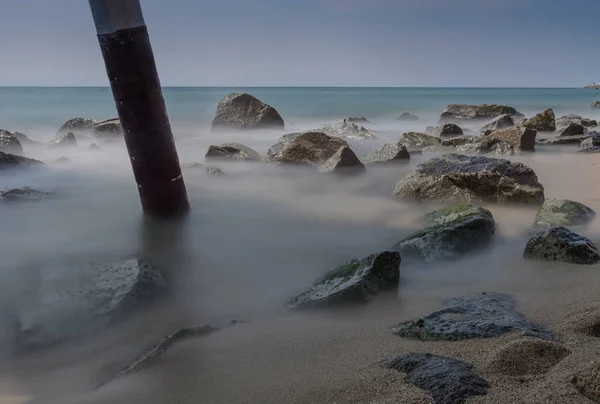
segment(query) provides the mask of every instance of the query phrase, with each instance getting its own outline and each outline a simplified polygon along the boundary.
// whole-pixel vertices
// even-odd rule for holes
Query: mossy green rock
[[[454,207],[444,208],[424,216],[423,221],[428,227],[395,244],[394,249],[408,256],[415,256],[430,262],[446,259],[455,259],[469,253],[474,252],[486,246],[491,240],[495,232],[495,222],[491,212],[485,209],[468,205],[461,205]]]
[[[545,132],[554,132],[556,129],[556,122],[555,115],[552,109],[549,109],[536,115],[524,123],[523,126],[540,131]]]
[[[529,240],[525,248],[523,258],[547,261],[554,261],[578,264],[585,264],[589,265],[597,263],[600,259],[600,254],[596,245],[590,240],[563,227],[555,227],[536,234]]]
[[[568,227],[585,225],[592,221],[595,216],[595,212],[590,208],[585,205],[575,201],[565,200],[550,199],[545,201],[539,210],[535,219],[534,228],[541,229],[561,226]]]
[[[314,283],[310,289],[290,300],[287,307],[291,309],[306,308],[315,308],[335,306],[347,303],[356,303],[367,302],[381,290],[397,289],[400,274],[399,270],[401,259],[400,254],[395,251],[382,251],[362,259],[357,259],[349,261],[328,272]]]

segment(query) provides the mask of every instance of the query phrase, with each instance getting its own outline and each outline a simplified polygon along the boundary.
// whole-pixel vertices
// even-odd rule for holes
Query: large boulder
[[[535,151],[535,142],[537,134],[535,130],[524,127],[513,127],[508,129],[498,130],[493,132],[486,136],[488,139],[495,139],[510,144],[514,149],[524,151]]]
[[[0,129],[0,151],[7,153],[15,154],[19,155],[22,154],[23,150],[22,146],[19,140],[11,133],[7,131]]]
[[[0,150],[0,170],[20,168],[29,167],[34,167],[39,166],[44,164],[37,160],[2,152]]]
[[[522,115],[512,107],[492,104],[475,105],[453,104],[449,104],[442,113],[440,118],[442,121],[447,120],[488,120],[503,115],[507,114],[514,117],[521,117]]]
[[[589,223],[595,218],[595,212],[587,206],[578,202],[568,200],[548,199],[544,203],[539,210],[536,216],[534,223],[535,228],[539,229],[564,226],[563,227],[581,226]]]
[[[95,121],[93,125],[93,132],[94,136],[98,138],[103,139],[109,140],[117,138],[121,138],[123,134],[123,129],[119,118],[113,118],[100,121]]]
[[[76,147],[78,144],[74,134],[70,131],[69,133],[62,135],[50,143],[47,147],[53,149]]]
[[[542,132],[553,132],[556,130],[556,126],[555,115],[552,109],[548,109],[531,118],[524,123],[523,126]]]
[[[499,116],[498,116],[490,121],[485,125],[481,129],[482,133],[488,130],[494,131],[504,129],[515,126],[515,124],[512,118],[509,114],[504,114]]]
[[[162,275],[155,267],[145,261],[134,259],[127,261],[105,264],[47,266],[40,274],[38,295],[32,304],[25,304],[19,311],[20,330],[18,340],[20,347],[31,347],[48,345],[68,338],[75,337],[86,331],[105,325],[109,321],[116,320],[155,301],[165,289],[166,285]]]
[[[458,125],[451,123],[447,123],[437,127],[434,133],[435,136],[444,137],[454,137],[461,136],[463,135],[463,131]]]
[[[467,202],[478,201],[522,203],[529,204],[542,204],[544,200],[544,189],[533,170],[521,163],[514,163],[507,160],[480,156],[468,156],[451,153],[434,158],[420,165],[394,187],[394,195],[405,199],[419,201],[427,200]]]
[[[342,146],[335,154],[320,167],[320,171],[325,173],[346,174],[353,174],[365,172],[365,167],[352,150],[347,146]]]
[[[427,215],[424,220],[428,227],[411,235],[405,239],[395,244],[393,249],[400,252],[403,257],[417,257],[428,262],[460,258],[466,254],[476,251],[488,245],[492,239],[495,232],[495,222],[491,212],[485,209],[468,205],[460,205],[453,207],[440,209]]]
[[[92,131],[96,121],[87,118],[78,117],[67,120],[69,121],[65,122],[57,132],[57,135],[61,135],[70,132],[79,133],[83,133]]]
[[[334,136],[349,140],[365,140],[376,139],[376,136],[372,135],[367,129],[352,122],[347,119],[340,119],[325,125],[317,130],[325,133],[330,136]]]
[[[583,135],[585,131],[585,128],[581,125],[577,123],[571,123],[561,132],[560,136],[574,136]]]
[[[289,301],[288,308],[313,308],[334,306],[346,303],[358,303],[367,302],[381,290],[396,289],[399,283],[401,258],[399,253],[394,251],[383,251],[370,255],[365,258],[352,260],[332,270],[316,281],[310,289]]]
[[[597,126],[597,121],[595,120],[584,118],[582,116],[573,114],[569,114],[556,119],[556,123],[557,127],[566,127],[573,123],[579,124],[584,127],[590,127]]]
[[[419,119],[419,117],[413,114],[406,112],[405,112],[400,115],[400,116],[396,118],[396,120],[401,121],[415,121]]]
[[[263,129],[270,128],[283,129],[285,125],[284,121],[276,109],[264,103],[252,95],[245,93],[239,94],[235,92],[224,97],[218,101],[215,114],[212,121],[212,130],[215,131]]]
[[[377,163],[404,163],[410,161],[410,154],[407,149],[405,145],[401,143],[396,143],[392,144],[385,144],[377,150],[372,154],[366,157],[366,162],[370,164]]]
[[[408,132],[401,135],[398,143],[406,145],[407,148],[426,148],[433,147],[437,146],[441,144],[441,139],[437,137],[423,133],[415,132]]]
[[[225,160],[259,161],[262,159],[259,153],[247,146],[237,143],[227,143],[220,145],[210,145],[205,157],[206,159]]]
[[[478,295],[466,296],[444,300],[441,304],[443,308],[424,317],[401,323],[392,328],[392,333],[405,338],[429,341],[454,341],[471,339],[496,338],[511,332],[518,332],[524,335],[549,340],[555,339],[552,332],[546,328],[527,319],[520,313],[516,311],[514,299],[510,295],[491,293],[483,293]]]
[[[344,140],[340,138],[330,136],[322,132],[306,132],[300,133],[287,134],[281,137],[276,144],[269,149],[265,158],[267,162],[274,163],[321,165],[331,158],[343,146],[349,147],[348,143]]]
[[[600,254],[596,245],[590,240],[569,230],[564,227],[554,227],[536,234],[527,242],[524,253],[524,258],[548,261],[556,261],[577,264],[594,264],[600,261]]]

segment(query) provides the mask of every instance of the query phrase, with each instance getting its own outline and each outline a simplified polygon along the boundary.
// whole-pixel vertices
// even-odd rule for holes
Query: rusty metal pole
[[[144,212],[150,216],[165,217],[179,216],[188,212],[190,207],[171,128],[166,109],[147,28],[145,24],[139,0],[89,0],[106,69],[120,121]]]

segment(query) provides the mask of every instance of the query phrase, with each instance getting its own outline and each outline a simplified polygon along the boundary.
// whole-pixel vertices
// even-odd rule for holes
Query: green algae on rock
[[[595,212],[590,208],[585,205],[578,202],[568,200],[548,199],[544,203],[539,210],[536,216],[534,224],[535,228],[539,229],[562,226],[566,227],[586,225],[593,220],[595,216]]]

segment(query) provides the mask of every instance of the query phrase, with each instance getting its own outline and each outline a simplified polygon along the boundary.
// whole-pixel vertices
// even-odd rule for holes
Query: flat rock
[[[585,129],[581,124],[575,123],[570,123],[566,128],[562,130],[560,136],[572,136],[583,135],[585,131]]]
[[[339,305],[347,303],[363,303],[368,301],[381,290],[392,290],[397,288],[399,283],[401,258],[399,253],[394,251],[382,251],[361,259],[355,259],[347,262],[327,273],[319,279],[305,292],[290,300],[287,307],[292,309],[303,308],[320,308]]]
[[[415,132],[408,132],[401,135],[398,143],[406,145],[409,149],[413,147],[420,148],[426,148],[433,147],[437,146],[441,144],[441,138],[437,137],[423,133]]]
[[[348,143],[344,140],[340,138],[330,136],[322,132],[306,132],[302,133],[295,133],[282,136],[275,145],[268,150],[265,160],[271,163],[303,164],[314,165],[321,165],[331,158],[343,146],[349,147]]]
[[[552,109],[548,109],[538,114],[526,121],[523,125],[525,127],[536,130],[542,132],[554,132],[556,129],[556,124],[555,117],[554,113]]]
[[[2,152],[0,150],[0,170],[12,169],[19,168],[30,167],[34,167],[43,165],[43,163],[37,160]]]
[[[578,372],[571,378],[571,382],[578,391],[589,400],[600,403],[600,362],[594,362],[593,364]]]
[[[61,136],[56,139],[50,143],[49,143],[47,147],[53,149],[67,148],[72,147],[76,147],[78,144],[74,134],[72,132],[68,132],[68,133]]]
[[[320,171],[326,173],[345,174],[350,175],[365,172],[365,167],[352,150],[346,146],[342,146],[335,154],[320,167]]]
[[[481,128],[481,132],[488,130],[494,131],[496,130],[500,130],[515,126],[515,123],[512,118],[509,114],[504,114],[498,116],[490,121],[485,125]]]
[[[521,163],[514,163],[508,160],[479,156],[468,156],[451,153],[434,158],[416,167],[414,171],[407,176],[394,187],[394,195],[407,200],[423,201],[427,200],[451,202],[470,202],[480,200],[492,202],[505,202],[529,204],[542,204],[544,200],[544,190],[533,170]]]
[[[227,143],[220,145],[211,145],[208,150],[205,156],[206,159],[236,160],[251,161],[259,161],[262,159],[259,153],[247,146],[237,143]]]
[[[486,138],[498,140],[506,143],[512,146],[514,149],[524,151],[535,151],[535,142],[537,134],[536,130],[531,129],[524,127],[512,127],[507,129],[498,130],[490,133]]]
[[[590,240],[563,227],[554,227],[538,233],[527,242],[523,256],[527,259],[533,259],[547,261],[557,261],[575,264],[590,265],[597,263],[600,259],[600,254],[596,245]]]
[[[540,375],[546,373],[553,367],[569,355],[570,351],[561,345],[553,342],[535,339],[522,339],[510,343],[495,353],[487,367],[490,373],[500,374],[510,376]]]
[[[411,235],[405,239],[395,244],[393,249],[400,252],[403,257],[417,257],[428,262],[432,262],[442,260],[457,259],[467,254],[475,252],[487,246],[491,241],[495,232],[495,222],[491,212],[485,209],[468,205],[459,205],[438,210],[425,216],[424,221],[428,227]]]
[[[399,143],[393,144],[385,144],[380,148],[373,153],[366,157],[366,161],[368,164],[387,163],[404,163],[410,161],[410,154],[405,144]]]
[[[276,109],[269,105],[264,103],[252,95],[245,93],[233,93],[224,97],[218,101],[215,114],[212,121],[212,131],[266,129],[283,129],[285,125],[284,121]]]
[[[4,130],[0,129],[0,151],[6,153],[15,154],[19,155],[22,154],[23,150],[21,143],[14,134]]]
[[[415,121],[419,119],[420,118],[416,115],[406,112],[405,112],[400,115],[400,116],[396,118],[396,120],[401,121]]]
[[[370,121],[364,117],[349,117],[351,118],[347,118],[347,121],[355,123],[370,123]]]
[[[19,188],[12,188],[0,190],[0,199],[8,201],[38,200],[47,199],[47,198],[56,196],[56,192],[50,191],[39,190],[29,187],[21,187]]]
[[[59,136],[66,133],[71,132],[79,133],[84,132],[89,132],[93,130],[94,125],[96,121],[86,118],[81,117],[77,117],[67,120],[61,127],[57,132],[58,137]]]
[[[449,104],[442,113],[440,119],[443,120],[489,120],[505,114],[515,117],[520,117],[524,116],[517,111],[513,107],[493,104],[474,105],[454,104]]]
[[[370,140],[378,138],[370,133],[366,128],[346,119],[340,119],[325,125],[319,129],[316,130],[322,132],[330,136],[334,136],[348,140]]]
[[[448,124],[441,125],[435,129],[434,134],[435,136],[444,137],[455,137],[464,135],[463,131],[458,125],[450,123],[446,123]]]
[[[123,129],[119,118],[111,118],[104,120],[98,121],[94,121],[93,128],[93,135],[97,138],[105,140],[120,139],[123,135]]]
[[[404,381],[428,392],[433,398],[434,404],[460,404],[465,403],[467,399],[473,396],[485,396],[490,387],[488,383],[475,372],[471,364],[456,359],[425,353],[411,353],[404,356],[398,357],[388,362],[385,367],[407,374]]]
[[[442,303],[443,309],[418,319],[399,324],[392,329],[393,333],[405,338],[429,341],[447,340],[452,341],[471,339],[496,338],[508,333],[518,332],[524,335],[549,340],[555,339],[552,332],[544,327],[532,322],[515,310],[514,300],[510,295],[491,293],[484,293],[479,295],[466,296],[444,300]]]
[[[597,126],[597,121],[595,120],[585,118],[579,115],[569,114],[556,119],[556,123],[557,127],[568,127],[570,124],[575,123],[580,125],[584,127],[592,127]]]
[[[591,222],[595,216],[595,212],[587,206],[581,203],[569,200],[547,199],[539,210],[534,221],[534,228],[539,229],[564,226],[562,227],[582,226]]]

